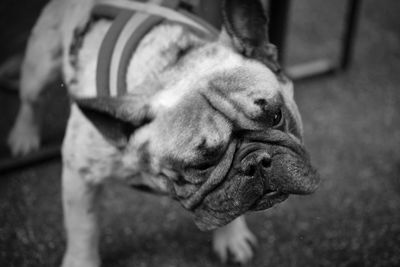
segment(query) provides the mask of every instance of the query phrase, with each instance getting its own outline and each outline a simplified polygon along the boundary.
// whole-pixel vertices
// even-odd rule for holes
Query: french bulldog
[[[100,266],[99,247],[98,205],[102,187],[110,181],[118,181],[132,186],[166,194],[180,202],[183,207],[193,214],[196,225],[202,230],[213,230],[213,248],[223,262],[231,255],[233,261],[244,263],[253,258],[252,245],[256,245],[256,239],[246,225],[244,214],[249,211],[267,209],[287,199],[290,194],[310,194],[317,189],[319,178],[304,147],[302,123],[293,95],[293,84],[284,74],[277,61],[277,50],[268,37],[268,19],[260,1],[224,0],[222,6],[223,27],[215,37],[173,20],[163,20],[144,35],[134,52],[128,59],[129,64],[122,78],[126,84],[126,92],[122,94],[99,95],[96,73],[97,62],[102,59],[101,44],[113,22],[108,17],[92,19],[91,12],[100,2],[109,6],[129,5],[130,0],[52,0],[44,9],[30,37],[22,67],[20,95],[21,105],[18,117],[9,138],[9,143],[14,154],[24,154],[39,147],[39,129],[36,116],[39,96],[45,84],[56,76],[60,68],[71,97],[71,109],[62,149],[62,191],[67,243],[67,247],[62,263],[62,267],[83,266]],[[138,3],[143,7],[161,7],[163,0],[146,4]]]

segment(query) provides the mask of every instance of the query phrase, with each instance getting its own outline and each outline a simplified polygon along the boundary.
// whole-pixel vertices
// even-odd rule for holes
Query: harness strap
[[[131,17],[133,12],[129,10],[117,10],[118,13],[120,13],[106,34],[102,43],[100,47],[97,66],[96,73],[96,80],[97,96],[110,96],[109,84],[110,80],[111,63],[114,49],[119,36],[124,26]],[[105,14],[98,11],[105,11],[100,8],[106,8],[102,6],[98,9],[95,9],[96,14]],[[117,11],[114,9],[110,9],[110,13],[112,11]],[[106,14],[109,15],[109,13]]]
[[[183,10],[176,11],[180,1],[178,0],[163,0],[159,1],[162,6],[149,3],[142,3],[126,0],[100,0],[98,5],[93,9],[93,15],[105,17],[115,20],[106,34],[101,45],[99,52],[96,74],[97,96],[115,96],[127,93],[126,74],[131,57],[142,39],[154,26],[160,23],[165,19],[182,24],[204,34],[214,40],[218,35],[217,30],[212,26],[206,22]]]

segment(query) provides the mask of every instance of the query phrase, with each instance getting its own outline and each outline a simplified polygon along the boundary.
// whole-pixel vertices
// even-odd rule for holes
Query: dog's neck
[[[180,61],[190,50],[203,45],[207,42],[180,25],[167,23],[159,26],[152,30],[141,42],[136,52],[131,59],[127,73],[127,92],[144,95],[151,95],[163,88],[169,83],[180,78],[182,71],[176,71],[179,67]]]

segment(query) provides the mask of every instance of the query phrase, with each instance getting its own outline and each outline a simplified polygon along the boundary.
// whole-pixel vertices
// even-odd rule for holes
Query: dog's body
[[[171,195],[179,200],[185,208],[195,212],[198,226],[207,229],[223,226],[214,232],[213,244],[215,250],[224,261],[228,250],[236,261],[244,263],[252,257],[251,243],[255,245],[255,237],[248,229],[241,214],[250,209],[265,209],[285,199],[289,193],[310,193],[315,189],[318,179],[301,147],[301,121],[294,101],[291,83],[277,71],[268,51],[247,51],[247,43],[234,35],[237,30],[228,12],[226,26],[230,34],[223,31],[217,40],[212,41],[180,24],[167,22],[153,28],[142,40],[131,59],[126,75],[127,95],[98,99],[95,74],[100,46],[112,22],[103,18],[87,26],[95,0],[52,0],[42,14],[30,40],[22,72],[20,113],[9,141],[15,153],[28,151],[38,146],[38,128],[35,122],[35,103],[44,84],[53,77],[56,69],[62,66],[64,80],[75,101],[72,105],[62,151],[63,159],[63,201],[68,245],[62,266],[99,266],[97,209],[96,205],[101,185],[114,178],[130,185],[144,186]],[[268,170],[268,176],[282,178],[285,182],[271,181],[268,189],[262,181],[262,187],[252,179],[264,177],[264,170],[258,170],[259,163]],[[237,137],[236,131],[266,131],[265,138],[248,134],[245,139]],[[264,152],[248,152],[247,146],[264,142],[274,140],[271,146],[263,144]],[[71,53],[75,32],[83,33],[78,47]],[[270,166],[280,171],[281,176],[269,171]],[[272,155],[286,155],[275,161]],[[235,11],[235,7],[227,3],[227,8]],[[259,59],[261,52],[267,59]],[[263,196],[272,191],[276,195]],[[41,67],[36,69],[39,58]],[[257,172],[253,168],[257,162]]]

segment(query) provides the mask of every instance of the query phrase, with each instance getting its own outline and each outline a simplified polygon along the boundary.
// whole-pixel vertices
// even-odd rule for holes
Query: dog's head
[[[126,153],[138,153],[142,163],[141,169],[146,176],[159,181],[161,187],[180,201],[185,208],[194,212],[197,225],[202,229],[211,229],[225,224],[249,210],[267,209],[287,198],[289,194],[308,194],[313,192],[318,185],[319,177],[311,165],[309,157],[303,146],[301,119],[294,101],[292,84],[281,72],[277,59],[275,47],[269,43],[267,32],[267,19],[259,1],[230,0],[225,2],[223,8],[224,27],[218,41],[206,44],[191,51],[173,72],[174,78],[165,85],[165,89],[148,98],[129,95],[123,97],[84,99],[76,100],[81,109],[108,141]]]

